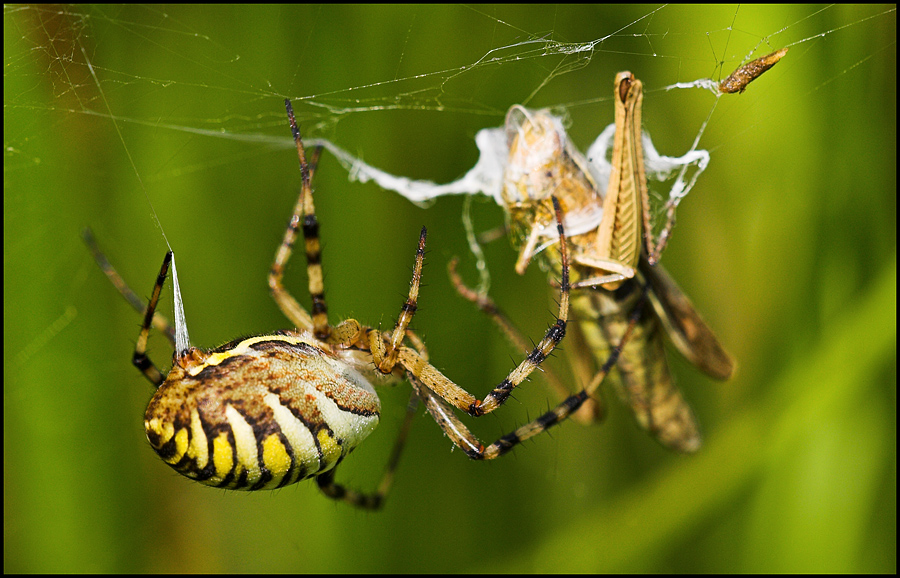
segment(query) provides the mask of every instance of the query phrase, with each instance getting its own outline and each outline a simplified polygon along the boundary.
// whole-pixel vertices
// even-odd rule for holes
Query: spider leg
[[[85,228],[82,232],[82,238],[100,268],[120,293],[139,314],[144,315],[147,307],[143,299],[132,290],[117,271],[111,264],[104,253],[100,250],[90,228]],[[173,345],[175,344],[175,332],[173,327],[162,314],[155,312],[153,316],[152,325],[159,331],[164,334]]]
[[[159,299],[173,255],[171,251],[167,252],[153,288],[149,304],[145,307],[142,300],[125,282],[100,250],[90,229],[85,229],[82,233],[83,239],[98,264],[104,273],[119,291],[144,318],[132,358],[132,362],[151,383],[158,387],[165,381],[165,377],[146,354],[150,328],[154,326],[168,337],[174,345],[174,330],[164,317],[156,313]]]
[[[317,338],[325,340],[330,336],[332,328],[328,323],[327,306],[325,301],[320,246],[318,235],[319,224],[316,217],[311,186],[311,177],[312,171],[306,159],[305,151],[290,101],[284,100],[300,163],[302,183],[301,190],[281,243],[278,249],[268,277],[269,287],[274,299],[282,311],[298,328],[312,329]],[[312,314],[306,311],[283,286],[284,269],[292,254],[298,231],[302,229],[307,260],[308,286],[312,301]],[[319,152],[315,152],[313,159],[317,160]]]
[[[377,369],[384,374],[390,374],[394,369],[402,351],[408,349],[402,346],[403,341],[407,334],[409,325],[417,309],[417,302],[424,260],[425,244],[427,233],[426,227],[422,227],[418,247],[416,253],[416,258],[408,296],[402,308],[389,342],[385,346],[383,334],[378,330],[369,328],[367,332],[368,342]]]
[[[398,362],[408,373],[415,377],[426,387],[455,407],[473,416],[477,417],[495,410],[507,400],[514,388],[524,381],[550,354],[565,336],[567,322],[569,298],[569,287],[568,264],[565,236],[562,223],[561,210],[557,199],[553,197],[561,246],[562,276],[559,313],[555,323],[550,327],[541,341],[511,373],[482,400],[479,400],[444,376],[441,372],[425,361],[412,349],[404,347],[399,350]]]
[[[527,350],[529,346],[527,340],[521,331],[499,307],[489,295],[480,293],[466,286],[456,269],[459,260],[454,257],[448,265],[448,273],[455,288],[462,297],[472,302],[496,324],[502,332],[518,350]],[[601,420],[605,413],[600,398],[592,397],[583,404],[573,418],[582,423],[590,423]],[[570,389],[565,386],[555,371],[549,366],[545,366],[543,374],[547,383],[557,394],[561,398],[569,397],[572,393]],[[578,359],[570,360],[572,365],[589,357],[583,354],[574,356]],[[574,335],[570,334],[568,343],[571,348],[573,337],[577,340],[580,336],[577,330]],[[582,386],[588,383],[588,379],[582,379]],[[581,349],[586,345],[580,342]],[[581,371],[579,375],[585,372]]]
[[[569,396],[552,409],[532,421],[501,437],[494,442],[486,446],[466,427],[453,411],[452,407],[415,376],[411,375],[409,378],[416,392],[420,396],[428,411],[455,445],[461,448],[473,460],[491,460],[503,455],[524,441],[537,435],[562,422],[576,412],[593,394],[615,365],[623,349],[640,317],[640,307],[633,314],[619,344],[611,351],[610,355],[590,384],[579,392]]]

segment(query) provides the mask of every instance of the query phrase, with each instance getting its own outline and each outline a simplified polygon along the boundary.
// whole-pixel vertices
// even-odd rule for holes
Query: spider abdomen
[[[358,371],[321,347],[311,335],[293,331],[238,340],[209,351],[193,350],[178,360],[151,400],[145,414],[145,427],[148,440],[165,462],[184,475],[207,485],[233,489],[252,490],[282,487],[330,470],[373,431],[379,420],[380,402],[371,385]]]

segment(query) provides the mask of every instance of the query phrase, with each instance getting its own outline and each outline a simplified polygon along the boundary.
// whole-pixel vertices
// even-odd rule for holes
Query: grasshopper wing
[[[643,255],[638,265],[641,272],[651,285],[650,300],[670,339],[681,354],[693,364],[709,376],[719,380],[727,380],[733,375],[736,365],[734,360],[724,349],[713,332],[699,314],[691,302],[661,265],[651,266]]]

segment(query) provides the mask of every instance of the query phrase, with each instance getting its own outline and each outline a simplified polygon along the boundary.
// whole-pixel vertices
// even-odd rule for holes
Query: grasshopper
[[[629,72],[620,72],[615,78],[615,137],[609,183],[603,194],[586,158],[567,141],[559,119],[545,110],[532,111],[516,105],[509,111],[505,126],[510,157],[503,176],[502,200],[512,241],[518,252],[516,271],[522,274],[532,259],[539,256],[542,266],[558,275],[560,266],[558,244],[537,244],[554,222],[549,196],[556,195],[566,215],[572,266],[572,311],[577,322],[572,328],[568,351],[575,375],[592,392],[599,384],[593,374],[609,355],[611,344],[620,344],[632,313],[641,308],[637,323],[619,358],[619,394],[632,410],[638,423],[667,448],[686,453],[697,451],[702,441],[694,414],[671,377],[663,345],[664,333],[687,359],[714,379],[727,380],[733,373],[735,364],[687,297],[657,261],[674,224],[674,204],[667,207],[667,220],[657,240],[653,239],[641,133],[642,84]],[[458,277],[453,277],[459,291],[490,313],[492,301],[464,287]],[[597,227],[580,231],[578,223],[593,224],[600,209],[603,215]],[[493,314],[508,334],[516,331]]]

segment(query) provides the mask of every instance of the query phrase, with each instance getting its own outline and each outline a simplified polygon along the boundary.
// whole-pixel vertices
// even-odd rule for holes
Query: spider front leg
[[[508,399],[512,391],[530,375],[550,354],[565,336],[568,313],[569,289],[568,261],[565,246],[565,235],[558,201],[554,196],[553,201],[557,217],[557,223],[562,250],[562,277],[559,313],[555,323],[550,327],[542,340],[512,372],[481,401],[454,383],[412,349],[400,346],[397,355],[397,361],[409,376],[416,378],[418,382],[451,405],[475,417],[494,411]],[[404,308],[404,314],[399,321],[394,333],[394,340],[401,329],[405,331],[408,320],[406,313],[411,314],[415,309],[415,300],[413,296],[417,294],[421,267],[419,263],[422,257],[421,251],[417,256],[417,265],[410,291],[410,298]],[[392,343],[384,350],[383,342],[370,334],[371,351],[377,363],[390,358]],[[393,370],[393,366],[380,366],[381,371]],[[424,248],[424,230],[419,246]]]
[[[616,364],[623,349],[640,317],[640,306],[632,315],[620,342],[611,352],[609,357],[591,382],[587,387],[563,400],[553,409],[486,446],[469,430],[455,414],[448,404],[414,376],[410,376],[410,381],[431,415],[455,445],[461,448],[469,458],[476,460],[491,460],[503,455],[526,440],[535,436],[562,422],[577,412],[584,403],[589,400],[598,387]],[[640,298],[642,303],[647,293]]]
[[[472,289],[465,284],[456,269],[458,258],[453,258],[448,265],[448,273],[455,288],[460,295],[474,304],[494,322],[515,347],[521,350],[528,350],[527,340],[524,335],[501,309],[489,295],[480,293]],[[605,414],[604,408],[599,398],[591,398],[582,404],[580,408],[573,417],[577,421],[586,424],[601,421]],[[548,385],[563,399],[572,395],[571,390],[564,385],[559,377],[551,367],[542,368]],[[593,374],[592,369],[590,375],[581,380],[582,387],[586,386]],[[568,342],[571,349],[572,346],[571,335]],[[583,342],[575,344],[584,348]],[[576,374],[585,374],[586,369]],[[575,338],[580,337],[576,331]]]
[[[409,349],[402,346],[403,341],[407,334],[409,325],[417,309],[417,301],[424,260],[425,244],[427,233],[427,229],[423,226],[420,233],[420,238],[416,254],[415,264],[408,297],[402,308],[389,342],[385,345],[383,336],[380,331],[373,329],[367,329],[368,344],[377,369],[384,374],[390,374],[395,368],[402,351]]]

